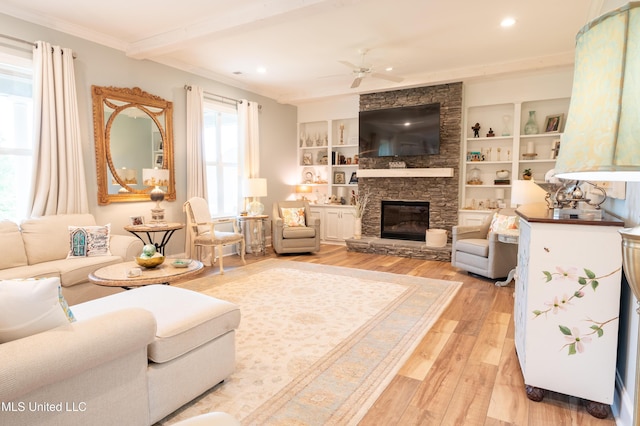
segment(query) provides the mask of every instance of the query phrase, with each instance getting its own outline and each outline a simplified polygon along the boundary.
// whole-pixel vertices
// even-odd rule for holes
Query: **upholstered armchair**
[[[516,242],[518,217],[513,209],[504,209],[499,212],[489,216],[480,226],[463,226],[459,225],[452,228],[452,255],[451,262],[453,266],[484,277],[492,279],[507,277],[510,271],[516,267],[518,246]],[[502,234],[511,237],[512,242],[499,241],[498,235]]]
[[[244,257],[245,251],[245,242],[244,235],[239,232],[235,218],[229,219],[212,219],[209,210],[208,205],[205,199],[198,197],[193,197],[184,203],[183,208],[187,216],[187,224],[191,245],[191,253],[197,253],[197,260],[201,260],[202,253],[199,253],[203,247],[208,247],[211,252],[211,265],[215,264],[215,248],[217,248],[220,271],[224,275],[223,262],[223,249],[224,245],[238,244],[242,263],[247,264]],[[233,228],[229,231],[221,231],[216,229],[217,226],[222,226],[226,228]]]
[[[312,216],[310,210],[308,202],[304,201],[281,201],[274,203],[272,217],[272,245],[276,254],[291,253],[295,253],[316,252],[320,250],[320,219]]]

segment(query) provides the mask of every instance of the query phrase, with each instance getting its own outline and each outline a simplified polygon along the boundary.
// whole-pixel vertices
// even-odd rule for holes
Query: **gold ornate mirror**
[[[176,200],[174,170],[172,125],[172,103],[135,87],[134,89],[92,86],[93,112],[98,188],[98,204],[103,205],[115,202],[141,201],[150,199],[150,192],[155,187],[143,185],[143,169],[168,169],[169,179],[165,188],[165,200]]]

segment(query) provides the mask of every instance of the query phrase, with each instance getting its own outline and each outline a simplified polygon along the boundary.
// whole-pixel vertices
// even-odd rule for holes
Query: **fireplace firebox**
[[[425,241],[426,230],[429,229],[429,202],[423,201],[382,200],[381,205],[381,238],[397,239],[419,241]]]

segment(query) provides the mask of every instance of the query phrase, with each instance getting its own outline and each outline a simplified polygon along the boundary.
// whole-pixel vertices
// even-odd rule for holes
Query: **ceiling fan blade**
[[[357,88],[360,84],[362,80],[362,77],[356,77],[352,83],[351,88]]]
[[[391,81],[398,83],[403,81],[404,80],[402,77],[398,77],[393,75],[381,73],[372,73],[371,76],[377,78],[383,79]]]
[[[351,63],[352,62],[346,61],[337,61],[340,63],[346,66],[356,70],[360,69],[360,67]]]

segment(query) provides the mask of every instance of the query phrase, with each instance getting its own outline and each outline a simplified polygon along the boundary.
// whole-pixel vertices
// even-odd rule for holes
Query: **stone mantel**
[[[454,168],[397,168],[395,169],[361,169],[357,170],[357,176],[365,178],[376,177],[454,177]]]

